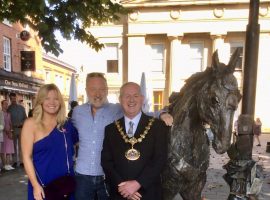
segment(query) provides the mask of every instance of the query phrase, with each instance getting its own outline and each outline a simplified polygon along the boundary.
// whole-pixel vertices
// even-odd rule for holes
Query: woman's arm
[[[22,129],[21,136],[21,144],[23,160],[25,170],[31,183],[33,187],[33,193],[35,200],[43,200],[45,197],[43,189],[39,183],[37,179],[32,159],[32,155],[34,142],[35,137],[34,136],[36,126],[33,118],[28,118],[25,122]]]
[[[0,113],[0,131],[3,131],[5,126],[4,119],[4,114],[1,110]]]
[[[9,139],[13,140],[13,132],[11,118],[10,113],[7,113],[7,124],[5,126],[5,131]]]

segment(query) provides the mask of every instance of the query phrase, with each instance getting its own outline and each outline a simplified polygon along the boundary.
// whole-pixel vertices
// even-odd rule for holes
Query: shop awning
[[[26,89],[17,88],[5,86],[0,86],[0,90],[17,91],[15,92],[26,94],[30,94],[28,93],[32,94],[36,94],[37,92],[32,90]]]

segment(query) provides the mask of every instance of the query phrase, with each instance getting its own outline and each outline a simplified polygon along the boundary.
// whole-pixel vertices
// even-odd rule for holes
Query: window
[[[203,43],[199,42],[193,42],[195,43],[190,43],[190,63],[188,67],[188,70],[190,74],[191,74],[202,71],[203,69]]]
[[[151,59],[150,64],[150,68],[152,72],[159,72],[164,73],[164,45],[162,44],[152,44],[151,46],[150,44],[151,50],[151,55],[150,53]]]
[[[117,73],[119,72],[118,65],[118,44],[107,44],[106,47],[105,51],[105,55],[107,60],[107,72],[110,73]]]
[[[70,78],[66,78],[66,91],[68,94],[70,90],[70,86],[71,82],[70,84]]]
[[[57,74],[55,74],[55,83],[61,92],[62,91],[64,90],[64,85],[65,83],[63,81],[63,77],[61,75]]]
[[[232,56],[232,55],[237,48],[240,48],[240,58],[237,63],[235,69],[237,71],[241,71],[243,66],[243,53],[244,47],[243,42],[231,42],[230,45],[230,56]]]
[[[64,86],[63,77],[61,76],[59,76],[59,82],[58,86],[61,92],[62,91],[64,90]]]
[[[55,84],[59,87],[60,82],[59,81],[59,75],[57,74],[55,74]]]
[[[45,73],[45,77],[46,83],[50,83],[50,75],[49,71],[46,71]]]
[[[161,110],[163,106],[162,107],[163,101],[163,92],[161,91],[154,91],[153,93],[154,99],[153,97],[154,105],[153,103],[154,108],[154,112],[155,111]]]
[[[4,48],[3,55],[3,60],[4,70],[9,71],[11,71],[11,40],[8,38],[4,37],[3,40],[3,50]]]

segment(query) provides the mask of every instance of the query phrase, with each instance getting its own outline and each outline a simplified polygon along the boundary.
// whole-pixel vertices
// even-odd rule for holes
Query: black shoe
[[[17,162],[14,162],[12,166],[13,168],[17,168]]]
[[[257,144],[259,145],[255,145],[257,146],[261,146],[261,144]]]
[[[23,163],[22,163],[20,163],[20,167],[22,167],[23,169],[24,165]]]

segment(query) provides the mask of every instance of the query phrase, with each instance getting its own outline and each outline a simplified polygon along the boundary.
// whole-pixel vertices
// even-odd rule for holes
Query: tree
[[[56,38],[55,32],[59,30],[64,39],[69,40],[73,38],[86,43],[97,51],[103,47],[91,33],[86,29],[94,25],[120,20],[120,14],[125,14],[129,12],[114,0],[1,0],[0,11],[0,21],[6,19],[13,23],[15,22],[19,22],[24,25],[28,25],[35,31],[36,31],[41,39],[42,45],[46,52],[50,52],[57,56],[63,52]]]

